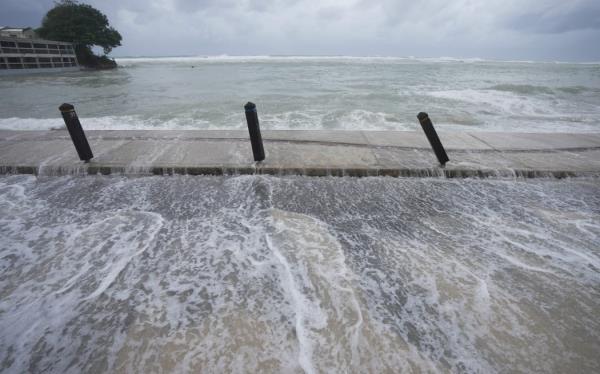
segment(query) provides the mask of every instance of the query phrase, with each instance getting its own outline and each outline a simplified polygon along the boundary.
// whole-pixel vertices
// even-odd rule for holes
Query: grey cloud
[[[580,2],[574,6],[574,4],[567,2],[539,11],[531,12],[520,15],[511,20],[510,25],[516,29],[533,32],[544,33],[562,33],[575,30],[590,29],[600,29],[600,2],[596,0],[592,1]]]
[[[235,0],[175,0],[175,6],[176,10],[186,12],[195,12],[204,11],[208,9],[213,9],[217,8],[220,10],[224,10],[232,8],[237,5]]]
[[[53,5],[53,0],[0,0],[0,25],[8,25],[18,27],[23,27],[27,26],[32,27],[38,27],[41,23],[43,16]]]
[[[250,11],[263,12],[261,13],[272,11],[275,9],[288,6],[293,3],[292,1],[274,0],[250,0],[245,3],[245,8]]]
[[[421,0],[231,0],[86,0],[106,14],[112,25],[123,34],[123,46],[114,50],[114,55],[267,54],[337,54],[360,55],[480,57],[484,58],[569,60],[573,59],[600,60],[600,50],[589,48],[590,41],[600,40],[600,0]],[[54,0],[0,0],[0,24],[19,26],[38,26],[43,16],[52,6]]]
[[[330,7],[326,7],[319,9],[318,14],[319,18],[326,20],[337,20],[344,17],[345,12],[347,11],[345,9],[338,6],[328,6]]]

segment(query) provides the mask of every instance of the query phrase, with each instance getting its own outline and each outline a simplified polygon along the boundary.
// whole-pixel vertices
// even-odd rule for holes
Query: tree
[[[98,10],[87,4],[80,3],[75,0],[61,0],[45,15],[40,28],[36,30],[37,34],[43,38],[73,43],[79,62],[84,65],[96,66],[104,60],[109,60],[106,56],[113,48],[121,45],[122,38],[118,31],[111,27],[106,16]],[[99,46],[103,48],[104,56],[100,58],[92,53],[92,46]]]

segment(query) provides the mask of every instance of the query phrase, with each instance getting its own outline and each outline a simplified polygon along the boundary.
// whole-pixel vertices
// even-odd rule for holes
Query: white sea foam
[[[174,56],[138,57],[118,57],[114,59],[121,65],[128,66],[139,63],[188,63],[192,62],[199,63],[226,62],[242,63],[245,62],[291,62],[314,61],[340,61],[363,62],[409,62],[413,61],[418,62],[443,63],[515,63],[519,64],[552,63],[596,65],[600,62],[568,62],[546,61],[518,60],[505,60],[487,59],[476,57],[451,57],[447,56],[437,57],[393,56],[361,56],[339,55],[330,56],[324,55],[310,56],[312,55],[225,55]]]
[[[561,132],[598,132],[598,122],[593,118],[599,114],[574,114],[566,108],[548,106],[546,102],[535,98],[524,98],[508,92],[488,90],[433,91],[430,95],[437,98],[454,101],[465,108],[451,114],[438,114],[435,118],[435,124],[446,130],[471,131],[494,131]],[[296,110],[279,113],[260,113],[261,128],[271,130],[368,130],[418,131],[418,125],[412,118],[394,113],[378,112],[362,109],[354,109],[346,111],[309,110]],[[86,117],[80,118],[84,130],[196,130],[200,129],[217,130],[246,129],[243,114],[228,116],[212,121],[183,114],[175,118],[147,117],[134,115],[120,116]],[[64,129],[64,123],[61,118],[0,118],[0,129],[30,131]]]
[[[295,214],[278,210],[271,210],[275,232],[269,235],[268,244],[283,268],[282,278],[286,292],[290,293],[296,316],[296,331],[299,342],[299,362],[306,373],[324,372],[329,368],[335,368],[340,371],[350,371],[353,366],[353,357],[356,359],[363,322],[361,307],[353,287],[352,273],[346,265],[343,250],[338,241],[329,233],[326,224],[308,216]],[[326,348],[331,341],[337,342],[336,347]]]
[[[469,104],[473,104],[480,110],[505,115],[528,116],[541,117],[545,116],[550,117],[561,115],[555,108],[546,105],[539,100],[534,98],[502,91],[492,90],[484,90],[467,89],[463,90],[451,90],[431,92],[430,95],[435,97],[465,102]]]
[[[445,371],[492,372],[504,370],[508,361],[516,371],[550,371],[559,366],[574,372],[595,372],[600,366],[595,355],[600,327],[597,318],[600,255],[596,249],[600,234],[598,185],[595,180],[469,181],[373,178],[175,177],[166,178],[1,176],[0,181],[0,296],[0,361],[8,371],[86,372],[91,371],[254,372],[345,372]]]
[[[246,128],[242,105],[249,100],[258,104],[260,122],[265,129],[361,130],[417,130],[416,112],[427,111],[436,124],[447,130],[495,131],[562,132],[598,132],[600,120],[600,84],[591,65],[519,64],[465,58],[365,57],[336,56],[192,56],[191,57],[131,58],[118,59],[123,68],[94,74],[78,74],[50,78],[41,76],[13,77],[2,80],[0,95],[5,98],[0,105],[0,129],[44,130],[63,126],[56,109],[62,100],[73,100],[79,110],[84,128],[95,129],[241,129]]]
[[[463,126],[459,123],[454,122],[450,114],[447,119],[442,118],[438,123],[445,125],[450,129],[462,130],[467,129],[478,131],[523,131],[524,127],[529,132],[597,132],[600,112],[596,106],[580,103],[581,107],[577,110],[572,103],[555,96],[553,92],[579,89],[575,87],[566,87],[554,89],[549,87],[540,87],[517,85],[502,85],[484,89],[447,90],[428,92],[429,96],[454,102],[458,109],[470,114],[477,121],[477,126]],[[578,90],[586,90],[582,87]]]
[[[214,129],[219,127],[213,126],[207,121],[197,119],[175,118],[166,120],[157,118],[144,118],[141,116],[130,115],[132,116],[114,116],[92,117],[84,117],[80,118],[84,130],[182,130],[205,129]],[[0,118],[0,129],[28,131],[61,129],[65,127],[62,118],[14,118]]]
[[[355,109],[347,111],[333,111],[335,112],[310,110],[306,111],[292,111],[275,114],[266,113],[261,115],[261,126],[266,129],[281,130],[289,129],[304,130],[321,130],[325,129],[332,130],[395,130],[399,131],[406,130],[416,130],[416,125],[408,122],[404,122],[395,115],[382,112],[377,112],[361,109]]]
[[[261,127],[265,129],[291,129],[314,130],[330,129],[349,130],[361,129],[366,130],[412,130],[416,128],[414,124],[403,123],[390,114],[359,109],[341,113],[316,111],[292,111],[275,114],[266,113],[260,115]],[[145,118],[141,116],[120,116],[86,117],[80,118],[84,130],[177,130],[212,129],[244,129],[243,115],[241,114],[233,118],[228,117],[228,122],[212,122],[183,115],[180,117],[168,119],[160,118]],[[64,121],[60,118],[45,119],[31,118],[6,118],[0,120],[0,129],[30,131],[60,129],[64,128]]]
[[[404,57],[366,56],[281,56],[275,55],[241,56],[220,55],[216,56],[193,56],[171,57],[134,57],[116,58],[117,63],[124,66],[131,66],[140,63],[168,63],[172,64],[185,63],[195,63],[199,64],[208,63],[225,63],[229,62],[234,63],[259,62],[279,62],[283,63],[288,62],[299,62],[338,61],[342,62],[346,61],[351,62],[398,62],[420,60],[433,62],[438,61],[442,62],[459,61],[464,60],[447,58],[435,59],[431,59],[427,58],[423,59]]]

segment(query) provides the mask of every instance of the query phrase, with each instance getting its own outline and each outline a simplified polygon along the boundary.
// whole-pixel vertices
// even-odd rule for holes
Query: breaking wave
[[[542,86],[531,85],[513,84],[498,84],[500,85],[495,85],[488,88],[490,90],[510,92],[522,95],[529,95],[542,94],[553,95],[559,93],[573,94],[574,95],[585,93],[600,93],[600,90],[596,88],[581,86],[566,86],[562,87]]]
[[[157,118],[145,118],[141,116],[130,115],[132,116],[113,116],[80,118],[82,125],[85,130],[183,130],[206,129],[213,129],[209,122],[195,119],[191,120],[176,118],[166,120]],[[7,130],[22,130],[26,131],[62,129],[65,126],[62,118],[54,118],[50,119],[38,118],[4,118],[0,120],[0,129]]]
[[[416,125],[400,118],[393,114],[356,109],[348,112],[344,111],[327,112],[317,111],[294,111],[272,114],[268,113],[260,115],[261,128],[276,130],[292,129],[301,130],[322,130],[327,129],[350,130],[416,130]],[[127,116],[113,116],[80,118],[83,127],[87,130],[196,130],[200,129],[217,130],[246,129],[246,124],[242,113],[237,116],[227,117],[213,121],[204,120],[184,115],[178,117],[165,119],[153,117],[149,118],[135,115]],[[26,131],[64,129],[64,121],[60,118],[49,119],[27,118],[5,118],[0,120],[0,129],[7,130],[22,130]]]
[[[242,105],[251,100],[258,105],[261,124],[264,129],[348,130],[418,130],[416,113],[427,111],[436,125],[448,130],[552,132],[590,132],[600,130],[600,83],[595,65],[581,65],[496,62],[478,59],[394,57],[308,56],[207,56],[203,57],[126,58],[118,59],[123,69],[93,73],[80,73],[51,78],[39,76],[8,77],[0,81],[0,129],[25,130],[46,130],[63,126],[56,108],[63,100],[72,102],[79,108],[84,128],[101,130],[204,129],[246,129]]]
[[[338,55],[331,56],[323,55],[319,56],[301,55],[216,55],[212,56],[206,55],[198,56],[175,56],[137,57],[120,57],[114,58],[120,66],[131,66],[140,63],[188,63],[192,62],[199,63],[230,62],[234,63],[257,62],[289,62],[322,61],[374,62],[415,62],[438,63],[497,63],[520,64],[532,64],[541,63],[554,64],[559,63],[564,64],[587,65],[600,65],[600,62],[568,62],[546,61],[516,60],[501,60],[487,59],[476,57],[450,57],[446,56],[440,57],[390,56],[360,56]]]

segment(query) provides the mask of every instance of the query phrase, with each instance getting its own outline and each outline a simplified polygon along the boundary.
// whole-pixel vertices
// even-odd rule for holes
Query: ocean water
[[[417,112],[426,111],[440,129],[454,131],[587,132],[600,132],[600,63],[585,64],[487,61],[481,60],[392,58],[374,57],[220,57],[135,58],[116,59],[122,68],[112,71],[6,77],[0,79],[0,129],[48,129],[63,126],[57,107],[64,102],[74,103],[86,129],[245,129],[243,104],[251,100],[258,105],[262,128],[270,129],[417,130]]]
[[[262,176],[214,177],[185,176],[128,178],[118,176],[56,177],[0,176],[0,371],[9,373],[180,372],[368,373],[429,372],[489,373],[500,372],[587,373],[600,372],[600,186],[596,179],[550,180],[454,180],[432,179],[266,177]]]

